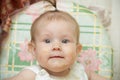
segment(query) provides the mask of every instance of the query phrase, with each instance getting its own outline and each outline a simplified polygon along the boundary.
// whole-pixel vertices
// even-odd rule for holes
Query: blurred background
[[[113,80],[120,80],[120,0],[77,0],[77,1],[86,6],[94,11],[96,11],[99,15],[103,23],[104,27],[105,27],[107,32],[108,32],[113,48]]]
[[[103,20],[104,27],[105,27],[107,32],[108,32],[113,48],[113,80],[120,80],[120,0],[77,0],[78,2],[81,1],[81,5],[82,4],[88,7],[89,7],[94,10],[97,11],[100,16]]]
[[[112,0],[112,23],[110,27],[109,26],[109,31],[107,32],[111,35],[110,36],[112,43],[114,52],[113,61],[114,66],[113,64],[114,72],[114,80],[120,80],[120,0]]]

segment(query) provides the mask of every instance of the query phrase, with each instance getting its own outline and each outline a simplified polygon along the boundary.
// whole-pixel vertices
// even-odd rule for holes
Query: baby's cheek
[[[50,50],[52,48],[51,45],[42,44],[39,46],[39,50],[46,51]]]
[[[63,48],[63,51],[67,54],[74,55],[76,52],[76,47],[72,46],[67,46]]]
[[[76,57],[76,52],[74,51],[67,51],[66,56],[67,59],[70,60],[74,60]]]
[[[70,60],[74,60],[75,59],[77,54],[76,53],[76,49],[73,47],[71,48],[66,49],[66,53],[65,51],[66,57]]]

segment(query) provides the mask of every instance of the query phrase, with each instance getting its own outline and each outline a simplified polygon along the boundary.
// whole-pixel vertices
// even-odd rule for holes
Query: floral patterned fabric
[[[99,69],[99,65],[100,67],[101,62],[97,55],[96,51],[91,49],[87,49],[89,50],[82,51],[80,55],[79,57],[78,55],[78,62],[79,62],[84,65],[85,69],[89,71],[89,70],[92,71],[98,71]]]
[[[100,22],[98,16],[97,18],[96,14],[91,11],[87,8],[86,7],[74,2],[63,0],[63,2],[58,2],[62,0],[58,0],[57,4],[56,5],[58,10],[62,10],[67,12],[69,13],[76,19],[80,26],[80,42],[83,46],[82,53],[77,57],[82,59],[78,59],[81,63],[89,64],[88,69],[92,68],[90,67],[92,66],[96,67],[94,71],[99,74],[106,77],[107,78],[112,78],[112,65],[113,65],[112,61],[112,57],[113,55],[111,43],[107,34],[104,28]],[[51,10],[55,10],[55,8],[48,2],[41,2],[43,1],[36,3],[28,7],[23,9],[23,10],[12,17],[12,25],[11,27],[9,36],[4,45],[2,45],[2,54],[0,60],[0,73],[2,73],[0,78],[2,79],[8,77],[12,76],[19,72],[22,69],[27,66],[33,65],[38,63],[35,61],[31,61],[30,62],[31,58],[30,56],[21,57],[20,59],[20,56],[23,56],[22,53],[25,53],[26,56],[27,52],[25,49],[28,47],[23,44],[27,44],[27,39],[29,42],[30,38],[30,30],[32,22],[41,14],[45,11]],[[94,57],[93,59],[91,58],[89,58],[89,56]],[[96,61],[91,61],[94,59]],[[83,57],[88,57],[86,58],[82,58]],[[92,63],[96,63],[97,64],[92,64]]]

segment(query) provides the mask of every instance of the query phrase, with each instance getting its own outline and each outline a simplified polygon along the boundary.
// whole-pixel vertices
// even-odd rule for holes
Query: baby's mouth
[[[52,56],[48,58],[51,58],[49,59],[54,58],[65,58],[61,56]]]

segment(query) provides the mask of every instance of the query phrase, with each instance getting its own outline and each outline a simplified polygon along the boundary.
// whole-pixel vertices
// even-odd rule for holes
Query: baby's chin
[[[46,69],[49,74],[55,76],[62,76],[60,77],[67,75],[68,75],[68,74],[70,70],[70,64],[63,63],[55,61],[54,63],[47,64],[49,65],[45,67],[47,68],[43,68]]]
[[[49,60],[48,63],[48,70],[50,70],[56,72],[60,72],[68,68],[69,68],[70,65],[69,62],[67,62],[61,59],[62,60]]]

